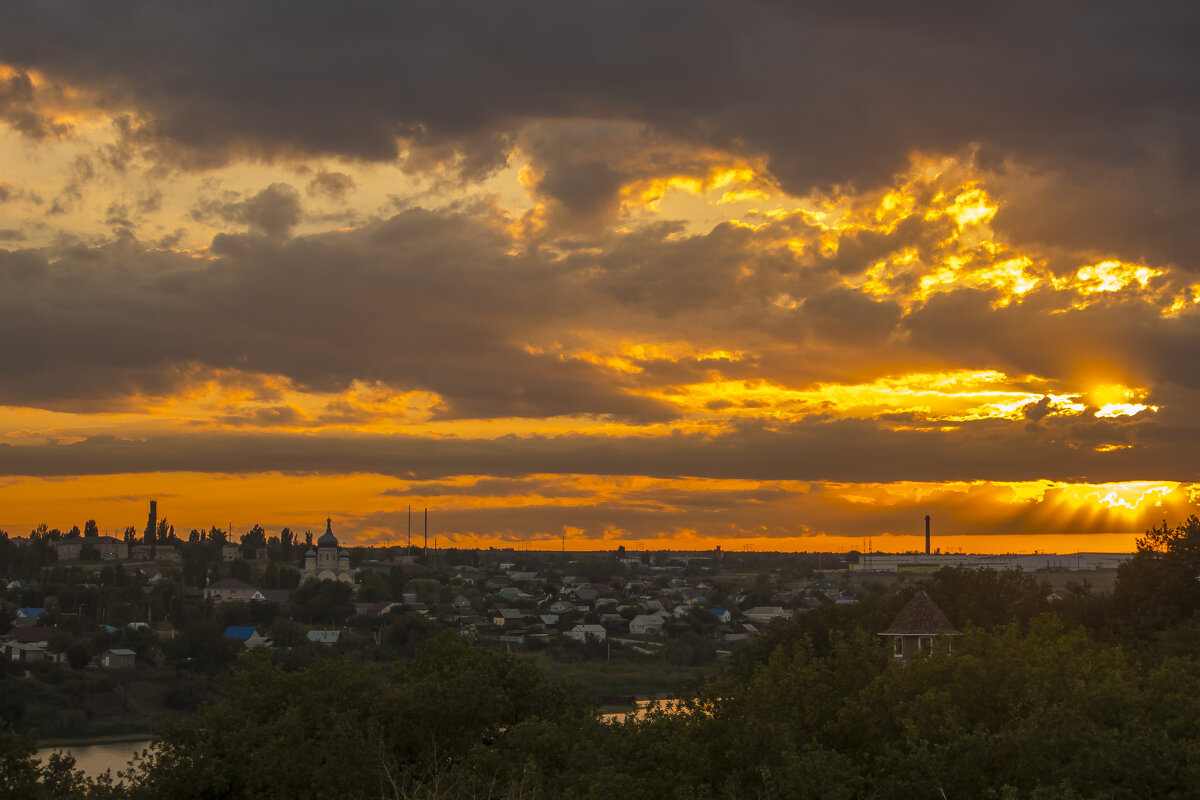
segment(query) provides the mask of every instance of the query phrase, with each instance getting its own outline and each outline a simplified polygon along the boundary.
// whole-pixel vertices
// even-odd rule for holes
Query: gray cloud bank
[[[532,474],[645,475],[650,476],[858,482],[996,480],[1125,481],[1130,479],[1192,481],[1200,479],[1193,455],[1198,437],[1195,429],[1149,422],[1137,426],[1127,421],[1054,418],[1039,425],[1016,425],[1002,421],[980,421],[954,430],[893,430],[866,420],[848,420],[786,426],[747,424],[718,436],[674,434],[666,437],[618,437],[579,434],[488,439],[445,439],[415,436],[312,436],[277,434],[216,433],[159,437],[135,441],[99,436],[69,445],[0,445],[0,474],[38,476],[187,471],[233,473],[278,471],[321,474],[374,473],[408,479],[435,480],[457,475],[484,475],[510,479]],[[1098,454],[1092,448],[1116,440],[1132,443],[1130,449]]]
[[[402,152],[459,153],[465,175],[476,178],[504,161],[513,136],[529,119],[627,120],[688,142],[765,154],[784,186],[801,195],[813,186],[879,183],[902,166],[910,151],[956,152],[978,143],[980,162],[1002,176],[1016,166],[1056,178],[1004,212],[1000,221],[1016,235],[1036,242],[1067,238],[1095,247],[1194,266],[1200,206],[1200,102],[1196,82],[1200,10],[1189,2],[1068,4],[1025,1],[1000,4],[854,2],[819,6],[777,2],[687,2],[365,3],[268,2],[245,5],[137,0],[13,0],[0,16],[0,60],[87,88],[112,108],[135,108],[145,119],[128,130],[132,141],[180,164],[203,167],[241,156],[335,155],[389,161]],[[541,155],[550,168],[543,191],[585,217],[603,207],[615,184],[612,164],[562,152],[562,142]],[[14,78],[7,103],[22,114],[29,88]]]
[[[1051,289],[1039,289],[1004,308],[993,308],[994,292],[959,288],[904,313],[894,301],[871,299],[843,286],[836,264],[767,247],[773,235],[724,224],[705,235],[678,237],[670,224],[596,236],[565,252],[534,247],[515,252],[486,205],[444,210],[411,209],[355,230],[286,239],[280,221],[295,217],[298,198],[290,187],[273,186],[249,200],[214,206],[212,212],[248,224],[247,233],[217,235],[207,259],[150,249],[124,235],[100,246],[0,251],[0,341],[0,403],[80,411],[121,408],[125,397],[170,394],[213,369],[286,376],[304,391],[342,391],[357,379],[392,390],[437,392],[440,419],[592,415],[641,423],[669,420],[680,413],[674,405],[641,394],[719,378],[774,381],[793,387],[854,377],[854,370],[989,368],[1041,376],[1069,387],[1078,364],[1106,364],[1152,390],[1151,402],[1200,385],[1200,316],[1162,317],[1157,306],[1117,292],[1079,310],[1065,310]],[[633,360],[639,372],[623,372],[571,355],[571,348],[606,348],[623,339],[650,342],[683,338],[697,347],[747,353],[742,357]],[[790,310],[773,303],[782,294],[805,300]],[[912,239],[897,233],[896,247]],[[566,351],[538,348],[557,343]]]

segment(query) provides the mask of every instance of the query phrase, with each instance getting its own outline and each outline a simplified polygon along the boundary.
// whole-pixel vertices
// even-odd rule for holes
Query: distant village
[[[25,538],[0,536],[0,575],[4,588],[2,612],[12,629],[0,636],[0,652],[8,663],[48,662],[111,670],[166,663],[187,666],[204,643],[196,637],[220,637],[229,649],[311,645],[324,647],[381,645],[385,624],[407,617],[447,629],[472,642],[537,650],[551,647],[604,648],[609,658],[613,644],[639,656],[674,658],[684,664],[706,663],[762,632],[764,626],[822,606],[855,603],[865,593],[883,593],[945,567],[1015,569],[1061,576],[1055,591],[1064,594],[1080,582],[1061,577],[1089,573],[1102,583],[1128,555],[1112,554],[981,556],[936,553],[864,554],[630,551],[582,552],[499,550],[428,550],[422,547],[343,547],[327,519],[323,534],[298,537],[286,528],[275,536],[256,525],[235,543],[219,528],[178,537],[152,501],[147,526],[139,537],[131,527],[122,538],[100,535],[93,522],[65,533],[40,527]],[[670,646],[684,636],[688,647]]]

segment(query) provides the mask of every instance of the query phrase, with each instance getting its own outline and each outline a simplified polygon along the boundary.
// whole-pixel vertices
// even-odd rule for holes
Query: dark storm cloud
[[[302,213],[297,192],[278,183],[244,199],[234,196],[205,201],[196,211],[248,227],[246,234],[219,234],[205,258],[146,249],[126,233],[100,246],[0,251],[0,338],[14,345],[0,350],[0,402],[69,410],[124,408],[129,397],[169,394],[218,370],[287,376],[301,389],[338,392],[357,380],[396,391],[429,390],[443,399],[433,412],[440,419],[593,414],[646,423],[673,417],[671,405],[630,393],[726,378],[775,381],[799,388],[816,381],[851,380],[913,368],[986,368],[1045,377],[1063,387],[1078,386],[1078,365],[1111,366],[1109,381],[1147,387],[1200,387],[1200,320],[1189,314],[1170,319],[1128,292],[1094,296],[1087,309],[1063,310],[1061,293],[1038,289],[1004,308],[993,308],[996,294],[967,288],[938,294],[905,316],[895,301],[871,299],[838,283],[837,271],[778,246],[778,232],[721,224],[705,235],[681,236],[678,225],[664,223],[560,244],[565,256],[535,246],[516,252],[494,207],[484,203],[439,210],[414,208],[350,231],[285,238]],[[626,374],[569,354],[619,346],[622,341],[691,341],[695,352],[629,359],[639,371]],[[331,406],[305,424],[378,418],[377,412]],[[132,210],[118,203],[110,209],[112,225],[128,225]],[[701,357],[708,350],[733,354]]]
[[[745,424],[722,435],[678,434],[666,437],[614,437],[582,434],[484,439],[437,439],[403,436],[328,437],[218,433],[153,438],[139,442],[97,436],[71,445],[27,446],[0,445],[0,474],[43,476],[164,471],[374,473],[412,480],[435,480],[457,475],[485,475],[508,478],[537,474],[583,474],[862,482],[972,480],[1020,481],[1038,479],[1100,482],[1136,479],[1190,481],[1200,479],[1194,457],[1200,434],[1193,424],[1119,419],[1049,417],[1037,425],[1015,426],[1006,421],[982,421],[961,425],[955,430],[893,430],[868,420],[812,421],[790,425]],[[1097,454],[1095,447],[1112,442],[1131,444],[1129,449]]]
[[[1192,2],[1075,5],[1026,1],[1001,4],[926,3],[918,7],[881,2],[827,4],[676,2],[561,3],[359,3],[336,7],[306,1],[217,7],[197,1],[176,3],[21,0],[7,4],[0,39],[4,61],[91,89],[115,107],[136,106],[148,119],[133,135],[165,156],[204,166],[234,155],[328,154],[385,161],[398,156],[398,137],[412,156],[446,147],[462,156],[476,178],[503,161],[506,140],[528,119],[632,120],[697,143],[764,153],[787,188],[802,194],[814,185],[879,183],[902,166],[912,149],[953,153],[977,142],[982,163],[1057,171],[1084,191],[1129,182],[1127,194],[1091,191],[1089,208],[1056,207],[1069,231],[1119,208],[1124,227],[1111,233],[1111,246],[1126,250],[1159,229],[1158,252],[1184,261],[1195,244],[1200,101],[1195,83],[1199,13]],[[585,212],[604,194],[567,185],[571,169],[602,191],[610,182],[609,165],[574,162],[546,190]],[[1013,225],[1024,230],[1035,217],[1013,213]],[[1127,204],[1122,196],[1156,197],[1154,204]]]
[[[845,344],[868,345],[881,342],[887,338],[900,321],[902,314],[899,304],[893,301],[877,301],[853,290],[840,287],[808,299],[805,304],[805,313],[811,317],[814,331],[820,338]]]
[[[35,140],[40,140],[65,136],[71,131],[71,126],[55,122],[53,118],[36,110],[35,103],[36,90],[28,74],[21,72],[0,80],[0,119],[21,134]]]
[[[310,196],[323,195],[335,200],[342,200],[356,188],[356,183],[350,175],[341,172],[321,170],[310,180],[306,187],[306,191]]]
[[[1076,376],[1109,383],[1134,382],[1150,387],[1175,385],[1192,389],[1200,388],[1200,317],[1193,313],[1176,318],[1164,317],[1156,305],[1131,300],[1118,294],[1093,296],[1087,308],[1062,311],[1061,298],[1048,291],[1034,291],[1020,302],[999,309],[991,306],[994,296],[987,292],[964,289],[937,295],[904,319],[903,328],[908,331],[911,343],[923,351],[959,364],[984,364],[1014,374],[1028,373],[1057,378]]]
[[[296,215],[295,193],[273,186],[249,199],[215,206],[215,211],[249,224],[251,234],[217,236],[212,247],[213,261],[147,250],[126,237],[96,248],[72,247],[57,252],[0,250],[0,338],[12,345],[0,350],[0,371],[9,378],[0,387],[2,400],[53,407],[141,393],[166,394],[196,378],[195,371],[213,368],[287,375],[304,389],[338,391],[356,380],[438,392],[446,404],[436,412],[440,418],[555,415],[586,413],[647,421],[668,418],[672,410],[661,402],[629,395],[610,373],[584,361],[533,352],[526,347],[526,337],[561,324],[595,305],[596,300],[561,278],[555,265],[532,256],[508,256],[509,240],[472,213],[411,210],[357,231],[281,240]]]
[[[287,183],[274,183],[248,199],[238,200],[227,198],[202,200],[191,212],[192,218],[201,221],[212,220],[220,222],[247,225],[250,231],[270,237],[284,237],[299,223],[303,211],[298,193]]]
[[[1032,175],[1017,168],[988,177],[988,185],[1004,200],[995,219],[995,227],[1006,234],[1016,246],[1044,250],[1058,249],[1100,255],[1118,254],[1127,260],[1163,265],[1172,264],[1194,273],[1200,269],[1195,253],[1200,250],[1200,194],[1196,190],[1196,171],[1194,165],[1184,169],[1171,158],[1164,158],[1155,163],[1096,165],[1090,171],[1068,174],[1059,171]],[[1185,148],[1171,147],[1172,155],[1182,155]],[[1200,141],[1200,127],[1193,134],[1193,142]]]
[[[550,165],[544,178],[539,182],[539,188],[543,193],[557,202],[570,218],[577,220],[595,220],[606,222],[615,215],[618,190],[624,181],[623,176],[600,161],[591,160],[578,163],[566,162]]]

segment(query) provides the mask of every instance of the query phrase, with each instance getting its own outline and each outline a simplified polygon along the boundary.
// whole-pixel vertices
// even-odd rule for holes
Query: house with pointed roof
[[[264,600],[263,596],[257,588],[246,582],[236,578],[225,578],[209,584],[204,590],[204,600],[212,599],[218,602]]]
[[[23,608],[18,608],[14,622],[16,626],[29,627],[37,625],[39,619],[43,616],[47,614],[46,609],[41,607],[33,608]]]
[[[953,626],[945,614],[922,589],[917,592],[901,610],[887,630],[878,635],[890,641],[892,658],[904,662],[918,653],[931,653],[937,641],[944,641],[947,652],[951,649],[951,637],[961,635]]]
[[[665,633],[665,626],[663,617],[655,615],[644,615],[636,615],[629,623],[629,630],[630,634],[638,635],[661,636]]]
[[[580,642],[585,642],[589,639],[593,639],[599,641],[605,641],[607,635],[607,631],[602,625],[596,624],[577,624],[571,630],[566,633],[567,637],[574,639]]]
[[[4,638],[21,644],[46,646],[55,630],[46,626],[15,626]]]
[[[252,626],[230,626],[225,629],[224,638],[240,642],[248,649],[252,649],[264,646],[270,646],[271,643],[269,639],[258,632],[256,628]]]

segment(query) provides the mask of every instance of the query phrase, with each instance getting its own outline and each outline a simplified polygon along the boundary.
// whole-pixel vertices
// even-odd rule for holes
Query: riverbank
[[[147,730],[126,733],[96,736],[61,737],[38,739],[37,746],[38,750],[55,749],[63,749],[101,745],[118,744],[142,742],[149,743],[152,739],[152,730]]]

